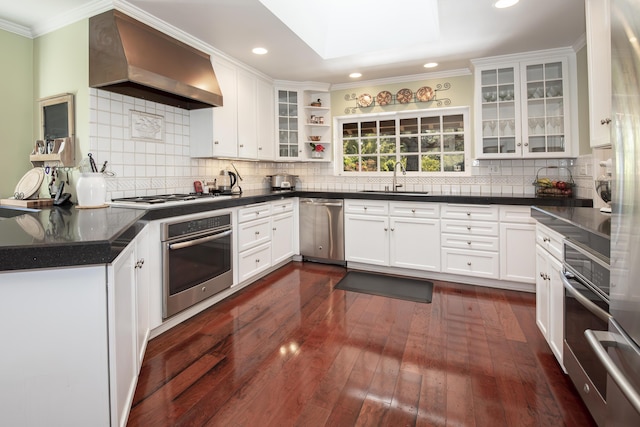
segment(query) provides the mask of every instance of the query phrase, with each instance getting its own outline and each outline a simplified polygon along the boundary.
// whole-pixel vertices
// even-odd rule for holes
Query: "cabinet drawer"
[[[497,237],[499,228],[497,222],[470,221],[443,219],[441,222],[441,229],[443,233],[449,233],[465,235],[476,235],[493,236]]]
[[[499,278],[499,254],[494,252],[485,252],[457,249],[444,248],[442,251],[442,271],[448,273],[474,276],[488,278]]]
[[[293,199],[288,199],[286,200],[280,200],[272,202],[272,214],[278,214],[288,212],[292,212],[294,203]]]
[[[436,203],[427,203],[405,202],[389,202],[389,213],[393,216],[423,218],[440,218],[440,205]]]
[[[238,225],[238,251],[242,251],[270,241],[271,239],[271,221],[269,217],[261,219],[240,224]]]
[[[527,223],[531,224],[536,223],[535,219],[531,218],[531,206],[508,206],[504,205],[499,207],[500,219],[501,222],[522,223]]]
[[[239,282],[246,280],[271,266],[271,247],[269,243],[267,243],[247,251],[240,253],[238,259],[238,274]]]
[[[546,250],[557,259],[561,261],[563,260],[563,236],[543,225],[539,223],[536,226],[536,243]]]
[[[388,215],[388,202],[384,201],[370,200],[345,200],[345,205],[344,209],[345,213],[349,213],[369,215]]]
[[[268,217],[271,213],[271,204],[267,203],[260,203],[251,205],[238,209],[238,222],[240,223],[264,217]]]
[[[443,247],[474,250],[493,251],[499,251],[499,241],[498,237],[474,235],[466,236],[459,234],[451,234],[443,233],[441,237],[441,243]]]
[[[442,206],[441,215],[442,218],[453,219],[463,219],[489,221],[497,221],[499,218],[499,209],[497,205],[473,205],[451,204],[446,204]]]

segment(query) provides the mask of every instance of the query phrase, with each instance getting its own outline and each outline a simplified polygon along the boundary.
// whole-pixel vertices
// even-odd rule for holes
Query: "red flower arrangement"
[[[312,151],[317,152],[322,152],[326,149],[325,148],[322,144],[310,143],[310,145],[312,149]]]

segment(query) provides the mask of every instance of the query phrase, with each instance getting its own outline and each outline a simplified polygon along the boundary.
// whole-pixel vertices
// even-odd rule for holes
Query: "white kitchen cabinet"
[[[611,113],[612,85],[611,78],[611,35],[610,12],[610,0],[585,0],[588,73],[589,119],[590,141],[591,147],[611,146],[611,139],[610,135],[612,118]]]
[[[530,206],[500,206],[500,279],[532,284],[536,282],[536,269],[533,261],[535,254],[536,230],[535,220],[530,217]]]
[[[158,284],[159,283],[151,280],[152,274],[150,270],[153,264],[150,260],[150,246],[149,228],[148,226],[139,232],[135,239],[135,266],[136,275],[135,280],[137,312],[137,352],[138,360],[137,373],[140,370],[143,360],[150,332],[150,287],[152,283]]]
[[[540,52],[474,60],[475,76],[475,103],[476,119],[475,126],[477,158],[543,158],[566,157],[577,154],[578,139],[577,128],[577,77],[575,53],[567,48]]]
[[[446,204],[441,208],[442,253],[441,258],[442,272],[486,278],[499,279],[499,222],[499,207],[495,205],[478,205]]]
[[[562,236],[545,226],[538,223],[536,227],[536,239],[538,243],[535,247],[536,255],[536,323],[547,341],[558,362],[563,366],[563,351],[564,309],[563,305],[564,297],[564,290],[560,275],[562,274]],[[558,256],[558,246],[560,251]]]
[[[271,243],[269,242],[245,251],[241,252],[238,257],[239,275],[239,282],[243,282],[268,269],[271,265]]]
[[[133,398],[137,381],[138,367],[137,333],[138,331],[136,285],[136,263],[135,242],[125,248],[108,268],[109,328],[109,358],[111,409],[112,420],[117,420],[114,425],[121,426],[125,425]]]
[[[345,205],[345,255],[346,261],[429,271],[440,271],[440,234],[439,205],[407,202],[395,202],[360,200],[346,200]]]
[[[223,95],[223,106],[220,107],[190,110],[190,156],[202,158],[223,157],[237,157],[238,153],[238,92],[237,71],[236,66],[222,61],[214,62],[214,70]]]
[[[280,82],[276,87],[277,151],[276,160],[318,161],[331,161],[331,117],[329,85],[318,83],[313,84],[293,82]],[[324,152],[316,157],[313,153],[310,144],[312,135],[321,137],[319,143],[325,147]],[[312,106],[319,98],[322,106]]]
[[[273,85],[269,82],[258,78],[257,83],[256,101],[257,107],[257,159],[262,160],[274,160],[276,147],[274,138],[275,132],[274,127],[275,123],[274,114],[274,94]]]
[[[296,224],[294,216],[294,200],[290,199],[272,202],[272,210],[273,214],[271,219],[272,233],[272,249],[271,253],[272,257],[272,265],[275,265],[291,257],[295,254]]]
[[[258,154],[257,139],[258,132],[257,123],[257,77],[253,74],[241,69],[237,69],[237,120],[237,155],[239,158],[256,159]]]

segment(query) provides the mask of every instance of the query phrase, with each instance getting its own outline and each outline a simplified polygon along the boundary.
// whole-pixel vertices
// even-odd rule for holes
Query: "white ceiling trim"
[[[49,33],[81,20],[85,19],[113,8],[113,1],[109,0],[93,0],[89,2],[82,5],[82,6],[55,16],[43,22],[33,26],[31,30],[34,38]]]
[[[331,86],[331,90],[339,90],[364,87],[365,86],[376,86],[389,84],[404,83],[426,80],[438,79],[456,77],[471,75],[471,71],[468,67],[462,69],[450,70],[446,71],[409,75],[390,78],[369,80],[363,81],[359,80],[354,82],[335,84]]]
[[[5,19],[0,19],[0,29],[25,37],[29,38],[33,38],[33,36],[30,28],[4,20]]]

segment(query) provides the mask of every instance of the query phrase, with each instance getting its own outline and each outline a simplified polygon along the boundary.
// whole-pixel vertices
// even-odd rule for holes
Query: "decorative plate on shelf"
[[[413,93],[410,89],[406,88],[399,90],[396,95],[396,98],[398,102],[403,104],[408,103],[412,101]]]
[[[377,94],[376,99],[377,104],[381,106],[389,105],[391,103],[392,99],[392,94],[388,91],[382,91]]]
[[[433,98],[435,94],[434,90],[430,87],[426,86],[419,88],[416,93],[417,99],[421,102],[425,102],[429,101]]]
[[[358,105],[361,107],[368,107],[372,104],[373,100],[372,96],[366,93],[362,94],[358,97]]]

